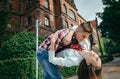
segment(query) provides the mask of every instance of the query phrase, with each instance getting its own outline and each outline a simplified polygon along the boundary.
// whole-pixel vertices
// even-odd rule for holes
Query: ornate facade
[[[74,0],[0,0],[0,17],[5,15],[5,17],[7,17],[8,21],[7,24],[9,29],[10,28],[11,30],[22,31],[24,29],[29,29],[27,30],[35,31],[35,28],[36,14],[38,6],[39,6],[40,10],[39,13],[40,23],[41,21],[40,31],[39,31],[41,36],[45,37],[53,32],[54,32],[59,29],[66,28],[70,28],[74,25],[76,25],[80,24],[80,23],[85,21],[85,19],[77,13],[77,11],[76,7],[74,3]],[[1,25],[4,25],[2,21],[4,21],[5,20],[1,19],[0,20]],[[5,14],[9,14],[9,16],[6,16],[7,15]]]

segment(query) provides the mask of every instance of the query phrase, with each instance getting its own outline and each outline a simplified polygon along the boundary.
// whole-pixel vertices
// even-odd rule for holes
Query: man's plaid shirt
[[[63,30],[58,30],[58,38],[55,45],[55,49],[57,50],[58,46],[59,46],[63,45],[62,41],[65,36],[70,32],[70,29],[61,29]],[[50,49],[51,39],[52,35],[51,35],[44,41],[43,42],[39,47],[40,48],[44,50],[48,50],[47,51]]]

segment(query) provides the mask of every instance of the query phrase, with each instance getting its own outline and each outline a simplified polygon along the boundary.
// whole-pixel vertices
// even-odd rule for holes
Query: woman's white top
[[[83,59],[83,58],[76,50],[72,49],[66,49],[58,53],[57,54],[55,57],[55,51],[48,51],[49,56],[49,60],[52,64],[57,65],[69,67],[79,65],[80,63]],[[88,40],[86,38],[85,40],[79,43],[79,44],[83,46],[84,48],[89,50],[90,48],[90,44]],[[76,28],[79,26],[74,26],[73,29],[76,30]]]

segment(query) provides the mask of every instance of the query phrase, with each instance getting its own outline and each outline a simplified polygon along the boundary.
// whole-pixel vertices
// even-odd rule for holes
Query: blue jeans
[[[37,54],[37,56],[38,60],[42,67],[43,71],[43,79],[62,79],[61,75],[57,66],[52,64],[52,63],[49,62],[48,55],[48,51],[40,49],[38,49]]]

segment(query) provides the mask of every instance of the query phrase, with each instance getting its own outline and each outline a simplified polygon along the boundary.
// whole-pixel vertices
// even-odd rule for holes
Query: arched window
[[[75,14],[71,9],[70,11],[70,17],[74,20],[76,20]]]
[[[27,16],[27,23],[28,27],[30,25],[32,25],[32,16]]]
[[[50,27],[50,21],[49,17],[45,16],[45,26]]]
[[[71,27],[73,27],[73,24],[71,24]]]
[[[68,28],[68,21],[65,21],[65,28]]]
[[[63,11],[66,15],[67,13],[67,9],[65,3],[63,6]]]
[[[48,9],[49,9],[49,1],[48,0],[44,0],[44,7]]]
[[[2,0],[2,10],[5,11],[7,7],[7,0]]]

